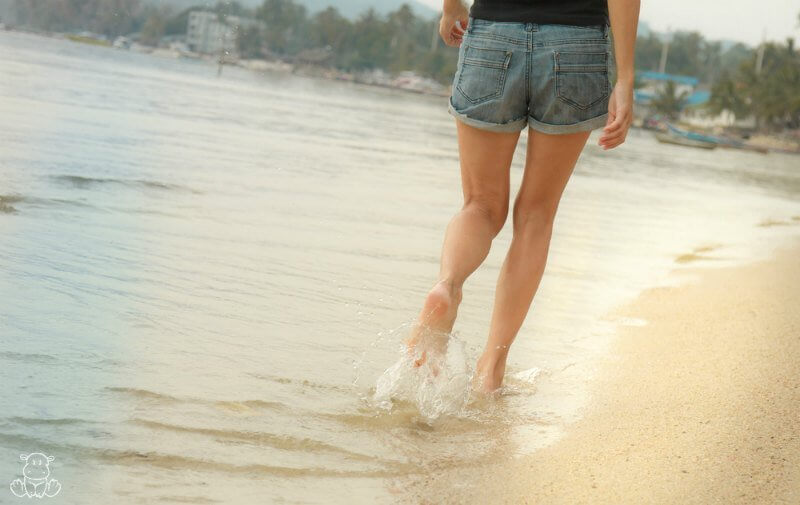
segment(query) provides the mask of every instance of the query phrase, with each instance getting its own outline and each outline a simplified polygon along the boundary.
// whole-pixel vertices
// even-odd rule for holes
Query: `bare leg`
[[[452,331],[462,294],[462,287],[466,279],[484,260],[488,254],[493,239],[503,227],[508,213],[509,201],[509,171],[520,132],[508,133],[491,132],[472,127],[456,119],[464,203],[461,209],[451,220],[446,229],[441,255],[438,280],[429,292],[407,344],[411,350],[420,350],[416,365],[421,365],[425,358],[425,349],[431,345],[421,345],[421,349],[416,349],[416,345],[423,336],[429,335],[433,337],[433,348],[440,350],[446,343],[444,337]]]
[[[515,200],[513,214],[513,238],[498,279],[493,312],[487,344],[476,366],[475,387],[484,392],[494,392],[502,383],[508,351],[524,320],[537,290],[545,268],[555,215],[564,189],[587,140],[591,132],[557,135],[548,135],[529,128],[525,169],[520,189]]]

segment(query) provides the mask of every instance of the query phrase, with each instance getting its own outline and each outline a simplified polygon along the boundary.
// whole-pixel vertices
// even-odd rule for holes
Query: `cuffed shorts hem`
[[[599,116],[590,119],[567,125],[555,125],[541,122],[536,120],[530,116],[528,118],[528,125],[533,129],[540,132],[548,134],[563,134],[574,133],[582,131],[590,131],[602,127],[606,124],[608,117],[607,112]]]
[[[448,99],[448,112],[452,115],[466,124],[484,130],[498,132],[515,132],[523,130],[528,125],[528,118],[524,117],[504,123],[492,123],[472,118],[463,113],[456,111],[451,102]]]

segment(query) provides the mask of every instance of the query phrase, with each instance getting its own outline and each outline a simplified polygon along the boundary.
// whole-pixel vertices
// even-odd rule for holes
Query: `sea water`
[[[507,458],[553,443],[580,414],[598,357],[605,356],[618,324],[648,324],[645,320],[608,318],[609,311],[645,288],[675,282],[671,271],[695,266],[714,267],[754,259],[800,230],[798,157],[717,149],[710,151],[657,143],[649,131],[631,130],[622,147],[602,152],[593,132],[561,200],[543,281],[510,353],[504,389],[496,398],[480,398],[470,392],[469,382],[487,334],[496,279],[511,237],[510,224],[498,235],[484,264],[468,279],[455,328],[438,368],[412,366],[402,346],[436,277],[444,228],[462,203],[455,124],[446,111],[446,98],[276,72],[254,73],[226,66],[220,78],[213,64],[115,50],[13,32],[0,32],[0,475],[0,503],[12,498],[7,484],[22,475],[20,455],[38,451],[54,457],[50,471],[63,487],[52,503],[395,503],[414,498],[439,469]],[[523,132],[511,168],[512,192],[520,185],[527,139]]]

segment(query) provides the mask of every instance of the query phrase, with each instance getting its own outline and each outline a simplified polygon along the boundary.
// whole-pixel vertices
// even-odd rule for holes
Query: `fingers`
[[[457,20],[449,27],[442,25],[443,29],[441,35],[446,45],[453,46],[458,46],[461,44],[466,28],[467,21],[461,20]],[[445,23],[444,19],[442,22]]]
[[[604,134],[612,136],[617,135],[626,125],[628,115],[624,113],[622,114],[614,114],[614,117],[610,124],[608,124],[603,128]],[[609,114],[610,117],[613,114]]]
[[[451,31],[451,37],[453,41],[458,43],[459,44],[460,44],[463,38],[463,31],[458,29],[459,28],[454,27]]]
[[[626,135],[626,131],[616,136],[599,140],[599,145],[605,150],[611,149],[618,146],[624,142]]]
[[[463,39],[463,31],[459,31],[457,28],[453,27],[449,34],[449,40],[448,45],[455,46],[460,45]]]
[[[614,135],[605,135],[598,141],[599,145],[605,149],[609,149],[617,146],[624,142],[627,134],[627,128]]]
[[[626,112],[622,114],[614,114],[609,112],[609,121],[603,129],[603,133],[598,141],[598,145],[605,150],[613,148],[623,143],[626,137],[630,123],[630,114]]]

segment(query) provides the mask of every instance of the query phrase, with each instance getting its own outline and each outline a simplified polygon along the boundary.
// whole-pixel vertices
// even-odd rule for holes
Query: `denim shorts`
[[[611,85],[609,76],[611,55],[608,28],[605,24],[582,26],[487,20],[470,16],[459,50],[457,66],[449,99],[448,112],[468,125],[495,132],[513,132],[522,130],[527,125],[535,130],[550,134],[563,134],[596,129],[606,125]]]

